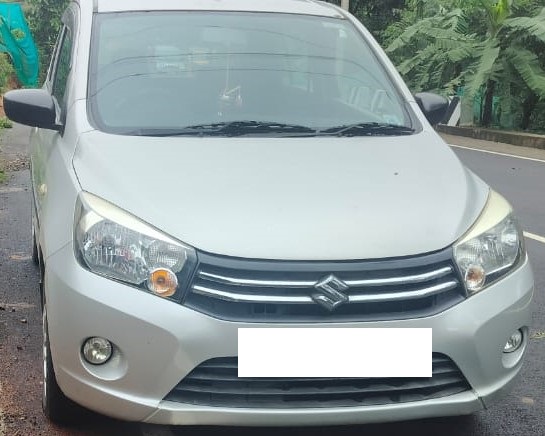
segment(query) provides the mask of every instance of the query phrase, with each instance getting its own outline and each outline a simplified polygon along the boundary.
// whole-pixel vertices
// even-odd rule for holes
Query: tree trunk
[[[484,98],[484,105],[482,109],[481,125],[485,127],[489,127],[492,122],[493,114],[493,100],[495,88],[495,82],[490,79],[487,83]]]
[[[539,98],[535,93],[531,93],[524,101],[522,108],[522,112],[523,112],[522,116],[521,125],[520,124],[521,129],[525,130],[529,129],[531,117],[534,111],[539,100]]]

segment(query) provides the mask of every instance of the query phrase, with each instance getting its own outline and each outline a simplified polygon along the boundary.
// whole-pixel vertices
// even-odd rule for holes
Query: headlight
[[[82,266],[97,274],[135,286],[166,298],[180,299],[183,286],[188,280],[196,264],[196,255],[194,250],[169,237],[128,213],[106,201],[88,193],[82,193],[78,198],[75,217],[75,243],[76,255]]]
[[[523,234],[516,220],[512,214],[511,208],[505,199],[495,192],[491,192],[488,202],[479,220],[462,240],[455,245],[454,250],[455,259],[463,277],[469,294],[477,293],[501,277],[505,275],[517,265],[523,251]]]

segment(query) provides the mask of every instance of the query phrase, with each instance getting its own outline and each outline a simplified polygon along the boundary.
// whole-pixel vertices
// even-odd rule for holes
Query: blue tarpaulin
[[[36,87],[38,84],[39,70],[39,64],[38,51],[26,21],[20,4],[16,3],[0,3],[0,52],[5,52],[10,56],[18,79],[23,86],[30,87]]]

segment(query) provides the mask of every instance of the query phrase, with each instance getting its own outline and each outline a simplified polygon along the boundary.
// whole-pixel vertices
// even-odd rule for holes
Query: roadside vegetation
[[[38,47],[40,58],[40,77],[42,81],[46,74],[51,54],[58,34],[61,27],[61,18],[62,12],[68,4],[69,0],[27,0],[22,2],[23,9],[35,41]],[[2,96],[5,92],[18,86],[15,76],[13,67],[8,54],[4,53],[0,53],[0,92]],[[2,159],[0,152],[0,184],[6,180],[6,164]],[[0,130],[12,127],[11,123],[1,112],[0,115]]]
[[[22,2],[15,0],[4,0],[5,3],[21,3],[27,20],[40,55],[40,69],[42,81],[48,68],[51,55],[58,35],[61,28],[61,19],[62,13],[68,4],[70,0],[26,0]],[[13,67],[8,53],[0,53],[0,91],[2,94],[17,85]],[[5,127],[5,122],[0,119],[0,127]],[[12,33],[18,31],[20,29],[15,29]]]
[[[462,98],[465,112],[472,114],[474,123],[478,125],[530,131],[545,132],[545,0],[389,0],[383,1],[351,0],[350,5],[351,12],[364,22],[387,51],[413,92],[434,91],[450,96],[457,95]]]
[[[58,35],[62,26],[61,18],[62,14],[70,0],[26,0],[26,16],[36,44],[37,44],[40,56],[40,66],[41,78],[43,81],[49,65],[49,61]]]
[[[387,51],[413,92],[434,91],[450,96],[458,95],[462,98],[465,113],[471,113],[473,122],[478,125],[541,132],[545,132],[545,0],[350,0],[350,11],[362,21]],[[23,7],[40,53],[41,79],[45,77],[50,57],[61,26],[61,15],[70,0],[24,0]],[[13,70],[7,54],[0,54],[0,93],[13,86]],[[9,121],[0,117],[0,128],[10,127]],[[328,0],[339,5],[341,0]]]
[[[4,53],[0,53],[0,93],[3,95],[6,90],[8,90],[13,76],[13,68],[9,60],[8,55]],[[11,121],[5,117],[2,112],[0,116],[0,131],[5,128],[11,128],[12,126]],[[3,161],[1,154],[0,157],[0,184],[5,182],[6,178],[5,165]]]

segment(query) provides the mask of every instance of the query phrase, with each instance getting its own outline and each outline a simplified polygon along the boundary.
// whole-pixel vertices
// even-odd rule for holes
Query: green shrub
[[[8,128],[12,128],[13,126],[12,122],[6,117],[0,117],[0,129]]]
[[[68,5],[69,0],[27,0],[27,10],[26,15],[35,41],[38,47],[40,55],[40,62],[41,80],[45,77],[49,63],[50,58],[59,32],[62,27],[61,18],[63,12]]]
[[[0,93],[4,93],[7,89],[10,80],[14,73],[13,67],[7,54],[3,53],[0,53]]]

